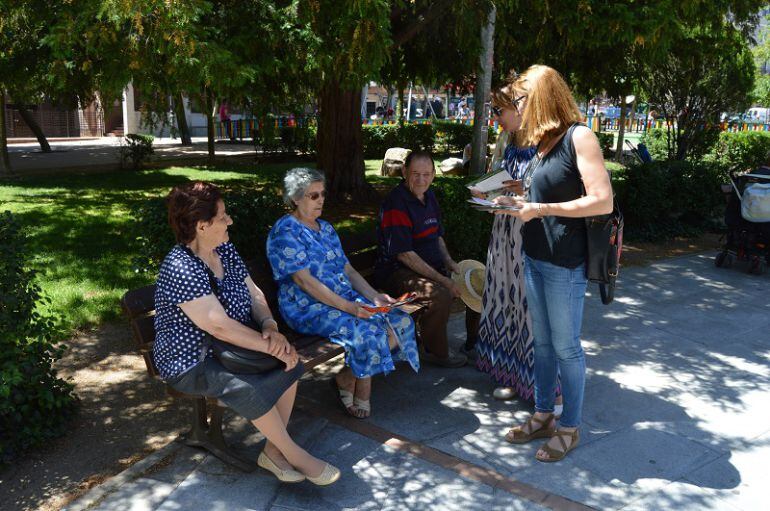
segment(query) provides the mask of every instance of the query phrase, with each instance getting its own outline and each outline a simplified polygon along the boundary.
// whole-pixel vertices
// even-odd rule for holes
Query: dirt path
[[[105,324],[91,331],[79,333],[70,343],[71,348],[57,364],[61,376],[72,381],[81,400],[80,410],[68,435],[53,442],[48,448],[34,452],[14,466],[0,472],[0,503],[3,510],[29,510],[56,511],[89,489],[121,471],[172,440],[185,428],[187,409],[178,407],[165,394],[162,383],[148,378],[143,358],[135,354],[127,323]],[[623,265],[644,265],[662,258],[715,249],[719,244],[719,235],[709,234],[696,239],[681,239],[661,244],[635,243],[624,246]]]
[[[58,510],[85,491],[126,468],[176,437],[185,423],[185,410],[181,410],[166,396],[162,384],[147,377],[144,360],[134,352],[127,323],[105,324],[91,331],[80,333],[70,342],[71,348],[57,364],[60,376],[73,382],[81,402],[78,415],[72,423],[69,434],[52,442],[47,448],[34,452],[13,466],[0,471],[0,507],[5,510]]]

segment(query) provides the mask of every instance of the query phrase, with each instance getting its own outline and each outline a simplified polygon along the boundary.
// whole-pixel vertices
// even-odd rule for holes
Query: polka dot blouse
[[[195,325],[178,305],[213,293],[205,263],[196,257],[192,257],[178,244],[171,250],[162,263],[156,285],[155,298],[156,315],[155,320],[156,338],[153,351],[154,361],[162,379],[167,379],[183,373],[199,362],[202,346],[206,333]],[[217,279],[218,290],[217,295],[228,316],[245,324],[249,321],[251,313],[251,299],[245,281],[248,274],[245,264],[231,243],[225,243],[216,248],[225,271],[223,279]]]

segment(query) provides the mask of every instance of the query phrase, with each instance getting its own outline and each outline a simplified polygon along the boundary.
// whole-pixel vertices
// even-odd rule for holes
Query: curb
[[[166,445],[128,468],[112,477],[103,483],[93,488],[70,504],[62,509],[62,511],[85,511],[97,505],[110,495],[116,491],[123,485],[139,478],[156,464],[166,457],[179,451],[184,445],[174,440],[173,440]]]

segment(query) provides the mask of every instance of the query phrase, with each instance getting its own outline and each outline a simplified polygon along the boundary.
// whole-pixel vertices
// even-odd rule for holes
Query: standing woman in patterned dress
[[[384,313],[374,313],[366,309],[366,305],[385,306],[395,301],[390,296],[376,291],[350,264],[342,249],[338,235],[331,224],[319,218],[322,213],[325,199],[325,182],[322,174],[313,169],[296,168],[287,172],[284,181],[284,202],[295,209],[277,221],[268,235],[267,251],[274,277],[279,286],[278,299],[281,314],[292,329],[303,334],[322,336],[345,348],[345,365],[334,380],[340,401],[347,412],[357,418],[367,418],[370,414],[371,376],[395,370],[394,362],[406,360],[416,372],[419,368],[419,357],[416,343],[414,323],[409,314],[397,309]]]
[[[487,260],[487,276],[483,299],[482,315],[479,327],[479,338],[476,344],[477,358],[476,364],[478,369],[491,375],[498,386],[493,392],[494,398],[506,400],[516,397],[529,401],[534,400],[533,332],[525,295],[524,272],[522,250],[522,221],[515,217],[500,215],[495,218],[489,244]],[[492,112],[503,129],[498,141],[490,168],[493,172],[503,167],[514,179],[507,188],[509,194],[522,194],[521,177],[536,151],[535,147],[520,147],[517,143],[516,131],[521,127],[521,118],[513,114],[520,99],[515,97],[510,87],[506,86],[492,93]],[[555,414],[560,416],[562,404],[559,394],[555,407]]]

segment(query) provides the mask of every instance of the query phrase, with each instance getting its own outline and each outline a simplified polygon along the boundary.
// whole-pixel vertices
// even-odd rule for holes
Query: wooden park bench
[[[175,398],[189,399],[193,402],[190,430],[182,436],[187,445],[204,448],[223,461],[243,471],[253,471],[256,467],[255,463],[243,459],[234,453],[226,444],[222,430],[222,420],[225,406],[216,400],[198,395],[184,394],[166,385],[167,393]],[[274,316],[279,323],[280,330],[296,348],[300,359],[307,371],[343,353],[345,349],[319,336],[306,336],[293,331],[283,322],[278,310],[277,290],[268,261],[264,258],[247,264],[252,279],[265,294]],[[136,347],[144,359],[150,377],[160,377],[151,355],[155,338],[154,319],[154,302],[155,284],[127,291],[121,301],[122,309],[128,317]],[[343,248],[352,266],[367,279],[371,279],[376,256],[376,238],[373,234],[341,237]],[[420,306],[409,305],[401,308],[412,314],[419,310]]]

